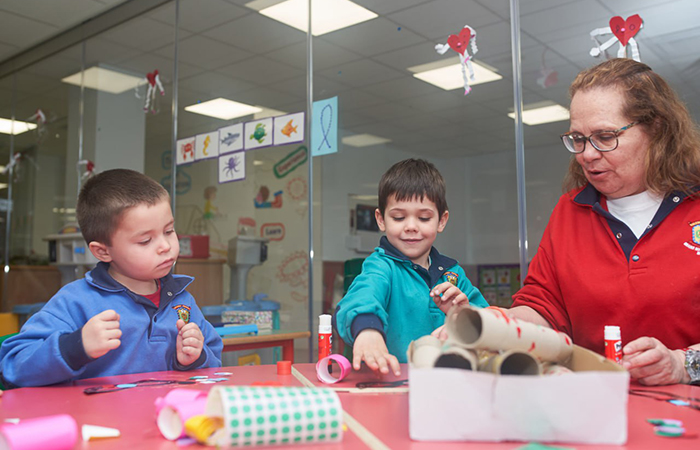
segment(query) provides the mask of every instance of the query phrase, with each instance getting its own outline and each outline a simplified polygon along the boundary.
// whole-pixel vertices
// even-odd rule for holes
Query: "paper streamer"
[[[345,378],[351,369],[351,364],[347,358],[338,354],[332,354],[326,357],[325,357],[318,362],[316,366],[317,378],[324,383],[329,384],[333,384],[338,382]],[[332,361],[335,361],[340,367],[341,372],[337,379],[329,373],[329,366]]]
[[[282,387],[217,386],[212,388],[207,399],[205,415],[223,418],[224,427],[212,435],[210,445],[243,447],[244,446],[303,444],[339,442],[342,438],[343,411],[337,394],[330,389],[322,388],[315,389],[305,388]]]
[[[78,429],[76,421],[70,415],[62,414],[21,420],[18,424],[3,424],[0,428],[0,449],[23,450],[69,450],[73,448],[77,440],[78,434]]]
[[[506,312],[496,309],[485,308],[481,309],[469,306],[457,305],[450,310],[446,319],[445,327],[448,333],[448,342],[468,348],[496,351],[505,350],[519,350],[527,352],[543,361],[563,362],[569,359],[573,351],[572,341],[566,334],[534,324],[517,320],[508,316]]]

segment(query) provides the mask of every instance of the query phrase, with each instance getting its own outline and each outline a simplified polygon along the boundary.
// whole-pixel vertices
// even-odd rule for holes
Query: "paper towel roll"
[[[507,350],[519,350],[528,352],[543,361],[563,362],[569,359],[573,350],[572,341],[566,334],[544,327],[512,318],[502,311],[495,309],[481,309],[463,305],[457,305],[449,311],[445,324],[448,335],[448,342],[468,348],[481,349],[494,351]]]
[[[509,350],[502,352],[495,352],[483,351],[479,352],[479,370],[502,375],[538,375],[542,374],[540,362],[528,352]]]

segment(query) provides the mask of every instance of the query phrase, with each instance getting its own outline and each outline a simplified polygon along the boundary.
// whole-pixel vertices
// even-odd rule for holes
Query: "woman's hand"
[[[622,365],[629,371],[631,376],[644,385],[664,385],[682,383],[688,383],[690,379],[685,368],[685,353],[681,350],[670,350],[657,339],[650,337],[641,337],[627,344],[623,349]]]

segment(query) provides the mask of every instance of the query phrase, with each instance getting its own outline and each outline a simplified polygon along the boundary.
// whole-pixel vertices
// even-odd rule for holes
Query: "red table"
[[[177,443],[165,440],[160,434],[155,423],[154,400],[174,388],[179,387],[207,390],[216,385],[247,385],[254,382],[276,381],[286,386],[302,386],[301,382],[292,376],[277,376],[275,365],[263,366],[241,366],[213,369],[204,369],[187,372],[163,372],[127,375],[79,381],[69,385],[37,388],[25,388],[7,391],[0,398],[0,421],[9,418],[29,418],[64,413],[72,415],[80,425],[87,424],[118,428],[122,434],[120,438],[78,443],[75,449],[182,449]],[[443,443],[410,441],[408,433],[408,397],[407,393],[381,394],[339,393],[344,410],[389,449],[449,449],[454,448],[516,449],[526,444],[516,442],[495,444],[477,443]],[[571,444],[561,446],[582,449],[662,449],[666,450],[700,448],[700,439],[664,438],[654,435],[652,426],[646,422],[647,417],[681,419],[690,433],[700,433],[700,411],[642,397],[630,396],[629,407],[629,440],[627,446],[591,446]],[[229,381],[215,384],[198,384],[190,386],[166,386],[138,387],[116,392],[92,395],[83,394],[83,389],[90,386],[133,382],[147,378],[185,380],[194,375],[206,375],[216,378],[215,372],[230,372]],[[342,443],[333,445],[313,445],[314,449],[361,449],[368,448],[354,432],[345,433]],[[682,386],[669,386],[655,389],[690,397],[700,397],[700,387]],[[364,370],[350,375],[344,381],[331,387],[353,387],[356,382],[371,380],[373,375]],[[312,383],[318,385],[313,364],[296,364],[294,368]],[[402,378],[407,377],[407,368],[402,366]],[[202,447],[196,446],[188,447],[194,450]]]
[[[282,359],[288,361],[294,362],[294,339],[303,339],[307,338],[311,335],[309,331],[291,332],[276,330],[266,332],[261,332],[256,335],[247,335],[231,337],[225,337],[223,340],[224,347],[222,352],[256,349],[280,346],[283,350]]]

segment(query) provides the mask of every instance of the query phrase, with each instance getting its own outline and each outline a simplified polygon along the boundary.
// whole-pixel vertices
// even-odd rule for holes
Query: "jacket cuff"
[[[366,329],[374,329],[380,332],[386,342],[386,336],[384,330],[383,324],[379,317],[374,314],[370,313],[364,313],[356,316],[352,323],[351,328],[351,333],[354,341],[356,339],[360,332]]]
[[[62,334],[58,339],[59,350],[64,360],[72,370],[77,371],[94,360],[87,355],[85,351],[82,339],[82,328],[67,334]]]
[[[206,350],[203,348],[201,352],[200,357],[190,365],[185,366],[179,363],[175,355],[175,362],[174,366],[175,370],[181,371],[185,371],[200,367],[206,362],[207,357]]]

